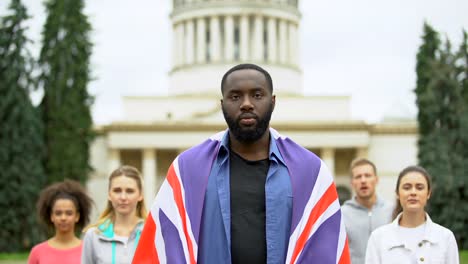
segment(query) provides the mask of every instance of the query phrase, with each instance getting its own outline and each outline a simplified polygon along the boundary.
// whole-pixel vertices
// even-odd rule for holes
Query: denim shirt
[[[199,263],[231,263],[231,237],[230,230],[231,228],[229,170],[230,172],[229,151],[229,133],[225,133],[220,145],[217,156],[211,169],[206,192],[202,217],[201,226],[198,257]],[[270,137],[269,157],[270,163],[265,185],[266,221],[266,230],[267,264],[285,263],[290,233],[292,207],[292,189],[288,170],[275,142],[274,138]]]

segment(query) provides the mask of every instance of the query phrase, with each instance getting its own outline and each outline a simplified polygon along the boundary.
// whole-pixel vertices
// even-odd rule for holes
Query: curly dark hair
[[[55,227],[51,220],[52,209],[55,203],[59,199],[67,199],[73,202],[80,216],[79,220],[75,226],[75,230],[79,231],[89,223],[91,208],[92,210],[93,201],[88,194],[84,187],[79,182],[67,179],[62,182],[58,182],[50,185],[41,191],[39,198],[36,205],[38,215],[40,222],[46,226],[50,232]]]

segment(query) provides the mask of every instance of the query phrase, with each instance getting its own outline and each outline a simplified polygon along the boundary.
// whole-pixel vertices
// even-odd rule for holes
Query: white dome
[[[298,1],[284,0],[207,0],[174,0],[171,16],[173,32],[173,65],[170,74],[169,94],[192,94],[219,93],[221,77],[229,68],[236,64],[248,62],[258,64],[268,70],[272,76],[276,93],[302,94],[302,83],[301,70],[299,64],[299,33],[300,13],[298,9]]]

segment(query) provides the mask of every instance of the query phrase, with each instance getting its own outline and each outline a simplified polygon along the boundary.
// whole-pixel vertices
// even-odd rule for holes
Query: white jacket
[[[366,264],[415,264],[419,263],[438,264],[459,264],[458,247],[453,233],[448,229],[433,222],[426,213],[426,226],[423,238],[419,244],[419,249],[414,252],[407,248],[398,236],[398,225],[401,214],[391,223],[383,226],[373,231],[369,239],[366,252]]]

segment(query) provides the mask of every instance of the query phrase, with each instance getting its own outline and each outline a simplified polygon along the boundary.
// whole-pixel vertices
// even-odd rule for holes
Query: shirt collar
[[[269,160],[274,160],[280,162],[284,165],[286,165],[286,164],[280,152],[276,143],[276,141],[270,131],[269,130],[270,134],[269,155]],[[220,146],[218,152],[218,158],[222,159],[223,158],[227,158],[229,154],[229,130],[226,130],[221,140]]]
[[[400,247],[404,247],[405,246],[403,242],[398,238],[397,234],[399,226],[399,221],[402,215],[402,213],[400,213],[391,224],[390,224],[392,228],[391,227],[392,232],[389,235],[387,241],[387,248],[390,250],[394,248]],[[440,239],[438,238],[437,233],[435,229],[435,225],[432,221],[428,214],[426,212],[426,227],[424,233],[423,238],[420,242],[427,242],[432,244],[436,244],[438,243]]]

